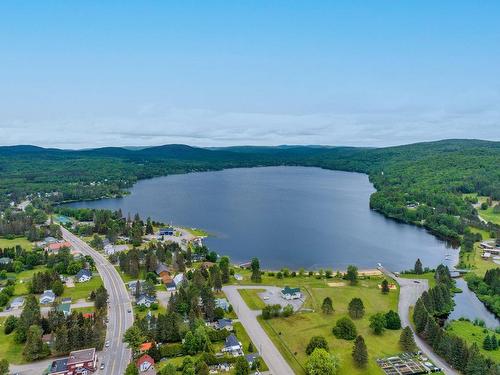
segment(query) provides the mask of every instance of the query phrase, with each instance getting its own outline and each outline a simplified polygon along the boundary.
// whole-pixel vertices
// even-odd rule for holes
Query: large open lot
[[[307,357],[305,350],[310,338],[316,335],[324,336],[327,340],[331,351],[341,359],[340,374],[382,374],[374,359],[395,354],[400,352],[398,345],[400,330],[396,331],[386,330],[384,334],[380,336],[373,335],[369,326],[369,316],[377,312],[386,312],[391,309],[397,312],[398,290],[392,291],[387,295],[383,295],[378,287],[382,278],[375,278],[364,280],[360,280],[357,286],[351,286],[338,279],[319,280],[313,277],[295,278],[276,280],[283,284],[294,285],[299,279],[306,297],[306,305],[313,308],[315,312],[301,312],[287,318],[279,318],[268,320],[259,319],[262,326],[297,374],[305,374],[304,367]],[[338,319],[347,315],[347,305],[354,296],[362,299],[365,306],[365,316],[361,319],[354,321],[358,331],[365,339],[368,349],[370,359],[367,368],[362,370],[355,368],[351,356],[353,341],[348,341],[336,339],[331,331],[335,323]],[[328,296],[333,300],[334,314],[326,315],[321,312],[321,306],[323,299]],[[328,282],[332,285],[338,286],[328,286]]]
[[[27,250],[30,250],[33,246],[32,242],[28,241],[26,237],[19,237],[12,239],[7,239],[3,237],[0,237],[0,248],[10,248],[14,247],[18,245]]]

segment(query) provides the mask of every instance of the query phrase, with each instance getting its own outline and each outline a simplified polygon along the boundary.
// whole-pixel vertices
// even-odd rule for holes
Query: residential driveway
[[[171,296],[172,292],[166,291],[157,291],[156,294],[160,305],[166,308],[168,307],[168,303]]]
[[[261,286],[232,286],[224,286],[223,290],[242,324],[245,328],[250,338],[256,347],[261,356],[269,367],[269,374],[276,375],[283,375],[294,374],[293,371],[266,333],[257,320],[257,316],[261,313],[257,311],[250,310],[239,294],[238,289],[265,289],[273,287]]]
[[[395,280],[400,285],[400,292],[398,308],[398,312],[400,316],[402,327],[410,326],[413,332],[413,328],[410,322],[410,306],[414,306],[417,300],[423,292],[429,289],[428,281],[424,279],[409,279],[397,277],[391,272],[382,268],[381,270],[389,277]],[[435,354],[430,346],[414,332],[415,341],[420,350],[437,366],[441,368],[446,375],[458,375],[458,372],[451,368],[442,358]]]
[[[302,306],[304,302],[304,299],[287,300],[281,297],[281,287],[268,286],[263,288],[267,289],[263,292],[258,294],[265,304],[269,305],[273,305],[278,304],[284,307],[288,305],[292,305],[294,311],[298,311]],[[246,289],[243,286],[242,289]]]

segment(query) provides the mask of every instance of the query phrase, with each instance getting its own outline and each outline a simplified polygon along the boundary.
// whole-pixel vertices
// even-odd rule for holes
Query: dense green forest
[[[457,240],[470,222],[496,234],[500,228],[491,225],[487,227],[479,222],[474,207],[461,196],[465,193],[477,193],[500,200],[500,142],[473,140],[446,140],[442,141],[383,148],[323,147],[290,146],[284,147],[236,147],[205,149],[179,145],[169,145],[136,150],[109,147],[100,149],[72,151],[25,146],[0,147],[0,208],[6,208],[13,202],[20,202],[27,196],[40,198],[48,203],[101,198],[121,195],[138,180],[163,175],[241,167],[284,165],[314,166],[330,169],[367,173],[378,191],[371,196],[370,207],[392,218],[424,226],[439,235]]]

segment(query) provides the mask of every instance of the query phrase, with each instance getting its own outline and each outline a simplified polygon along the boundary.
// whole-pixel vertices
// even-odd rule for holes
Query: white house
[[[39,300],[41,304],[49,304],[54,302],[56,297],[52,290],[45,290],[41,296],[40,295],[40,300]]]
[[[92,272],[89,270],[85,269],[81,269],[77,274],[75,277],[75,280],[80,283],[89,281],[92,277]]]
[[[149,370],[150,368],[154,366],[155,362],[153,358],[147,354],[145,354],[139,358],[136,363],[137,369],[138,367],[139,372],[145,372]]]
[[[238,340],[234,334],[230,334],[226,339],[224,345],[223,349],[222,347],[222,352],[226,352],[233,353],[233,355],[238,355],[242,354],[242,344]]]
[[[178,273],[173,279],[173,281],[177,288],[184,280],[184,274],[182,273]]]
[[[138,297],[136,301],[136,304],[140,306],[145,306],[149,308],[152,304],[156,302],[156,298],[143,294]]]
[[[104,245],[104,250],[107,255],[110,255],[128,250],[128,246],[126,245],[115,245],[109,244],[105,246]]]
[[[223,309],[224,311],[228,311],[230,305],[227,299],[225,298],[216,298],[215,301],[215,306],[216,308],[219,307]]]
[[[13,309],[17,309],[21,308],[24,304],[25,301],[23,297],[16,297],[10,304],[11,308]]]
[[[234,278],[238,281],[242,281],[243,280],[243,276],[240,274],[234,274]]]
[[[302,295],[300,291],[300,288],[291,288],[287,286],[285,288],[281,290],[281,295],[284,299],[288,300],[299,299],[303,296]]]

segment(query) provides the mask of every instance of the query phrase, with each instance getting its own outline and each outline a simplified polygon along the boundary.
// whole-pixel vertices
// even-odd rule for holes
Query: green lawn
[[[500,348],[495,351],[487,351],[482,348],[483,341],[486,335],[486,334],[490,335],[494,333],[494,331],[485,329],[485,328],[473,325],[470,321],[453,321],[447,325],[446,329],[451,332],[467,341],[468,344],[476,343],[480,349],[481,353],[489,357],[496,362],[500,364]],[[500,334],[496,334],[497,340],[500,340]]]
[[[32,242],[28,241],[26,237],[20,237],[13,239],[8,239],[0,237],[0,248],[11,248],[17,246],[15,245],[20,245],[23,249],[31,250],[33,246]]]
[[[500,214],[498,213],[494,213],[494,206],[500,202],[496,201],[493,201],[493,204],[486,209],[487,210],[483,210],[479,207],[478,212],[481,217],[487,221],[495,224],[500,225]],[[487,197],[480,196],[482,197],[478,197],[480,202],[482,203],[487,201]]]
[[[325,279],[327,278],[318,279],[314,276],[302,276],[290,277],[279,279],[275,276],[269,276],[267,271],[262,276],[262,280],[261,284],[271,286],[282,286],[301,287],[305,285],[313,287],[328,287],[327,282],[337,282],[340,280],[336,278]],[[235,268],[235,273],[243,276],[243,281],[238,281],[231,277],[231,283],[237,285],[253,285],[257,284],[250,279],[251,274],[251,270],[241,269]]]
[[[266,321],[259,319],[265,330],[297,374],[304,374],[303,367],[307,358],[305,351],[307,344],[312,336],[319,335],[326,337],[330,347],[330,351],[339,357],[341,361],[340,374],[383,374],[376,364],[375,359],[381,357],[389,356],[400,352],[398,345],[400,331],[387,331],[381,336],[373,335],[369,327],[369,316],[377,312],[386,312],[390,309],[397,311],[397,305],[399,290],[391,292],[387,295],[382,295],[378,286],[382,279],[361,280],[358,286],[322,287],[306,287],[312,296],[311,300],[316,312],[308,313],[299,313],[287,318],[279,318]],[[347,305],[353,297],[358,297],[363,300],[366,312],[364,318],[354,321],[359,332],[365,339],[368,349],[370,360],[366,369],[360,370],[354,366],[351,356],[353,341],[348,341],[336,339],[331,332],[336,320],[347,315]],[[332,299],[335,312],[331,315],[321,314],[321,304],[323,299],[328,296]]]
[[[90,295],[91,291],[96,289],[103,284],[102,280],[98,274],[94,274],[94,275],[90,281],[82,283],[75,283],[75,287],[71,288],[65,287],[63,295],[61,296],[62,298],[71,297],[73,302],[75,302],[80,299],[85,299]]]
[[[470,231],[473,233],[480,233],[482,237],[483,240],[486,240],[491,238],[490,236],[490,232],[483,229],[478,228],[470,226],[469,227]]]
[[[420,274],[414,274],[408,273],[402,274],[401,273],[399,277],[409,279],[424,279],[428,280],[429,286],[430,287],[434,287],[436,283],[436,280],[434,279],[434,275],[433,271],[428,273]]]
[[[265,289],[239,289],[238,291],[245,302],[250,309],[255,310],[261,310],[265,307],[265,303],[262,300],[257,294],[261,293],[265,291]]]
[[[94,306],[90,306],[88,307],[72,308],[71,311],[71,313],[83,313],[81,314],[89,313],[93,313],[95,310]]]
[[[22,356],[22,352],[24,347],[22,344],[18,344],[14,342],[14,332],[8,335],[5,335],[4,330],[4,323],[6,318],[0,318],[0,359],[7,359],[11,363],[15,364],[19,364],[26,363]]]
[[[483,277],[486,271],[493,268],[498,267],[492,260],[484,260],[481,256],[483,252],[482,248],[479,245],[479,243],[474,243],[474,252],[466,252],[460,251],[460,261],[469,267],[479,276]]]

